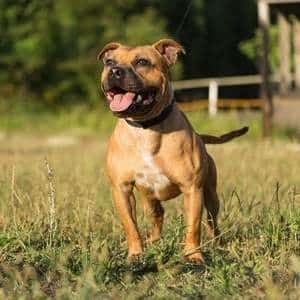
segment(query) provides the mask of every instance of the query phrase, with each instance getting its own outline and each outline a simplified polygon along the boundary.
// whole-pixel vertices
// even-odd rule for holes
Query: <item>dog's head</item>
[[[177,60],[177,54],[184,53],[183,47],[173,40],[167,39],[163,39],[152,45],[148,45],[135,47],[129,47],[116,43],[109,43],[101,50],[98,56],[98,60],[103,60],[104,66],[101,78],[101,87],[107,99],[111,111],[119,117],[128,117],[138,120],[144,120],[158,115],[170,101],[173,95],[168,73],[169,69]]]

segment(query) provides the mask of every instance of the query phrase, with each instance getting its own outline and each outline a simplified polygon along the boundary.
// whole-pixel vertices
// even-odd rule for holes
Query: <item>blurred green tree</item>
[[[96,61],[97,53],[104,44],[112,40],[117,40],[136,44],[150,42],[166,36],[165,25],[164,21],[153,8],[140,9],[136,0],[129,0],[125,1],[115,0],[108,2],[103,0],[77,1],[66,0],[56,1],[50,0],[42,1],[36,0],[20,1],[0,0],[0,80],[2,88],[12,87],[13,93],[18,93],[20,97],[26,97],[32,95],[52,104],[73,102],[84,99],[87,103],[94,103],[99,101],[99,92],[96,79],[98,67]]]
[[[172,73],[174,79],[185,77],[202,77],[253,73],[256,65],[240,51],[239,43],[252,37],[256,26],[256,9],[254,0],[245,0],[241,1],[229,0],[220,1],[216,0],[193,0],[189,14],[184,14],[191,0],[113,0],[109,1],[99,0],[59,0],[0,0],[0,98],[10,98],[35,99],[52,105],[72,103],[78,101],[93,105],[99,102],[99,81],[100,66],[96,61],[97,53],[105,43],[115,40],[129,44],[151,43],[163,37],[175,38],[185,46],[187,54],[182,60],[183,64],[176,65]]]
[[[251,38],[240,43],[240,48],[241,52],[245,54],[248,58],[255,62],[259,69],[259,63],[262,56],[262,36],[261,32],[258,28],[255,32],[255,36]],[[269,62],[272,73],[278,70],[279,64],[279,60],[278,37],[278,29],[277,25],[271,25],[269,31],[270,43]]]

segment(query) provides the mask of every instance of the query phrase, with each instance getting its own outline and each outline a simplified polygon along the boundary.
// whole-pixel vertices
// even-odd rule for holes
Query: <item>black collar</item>
[[[125,119],[128,124],[132,126],[141,128],[146,129],[150,127],[158,124],[163,121],[168,117],[172,110],[174,105],[175,100],[171,100],[173,101],[157,116],[151,119],[143,121],[134,121]]]

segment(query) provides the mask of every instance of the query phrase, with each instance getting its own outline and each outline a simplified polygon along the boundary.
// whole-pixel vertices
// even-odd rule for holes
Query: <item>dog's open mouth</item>
[[[138,106],[140,105],[147,106],[153,103],[155,99],[155,91],[152,89],[147,90],[138,92],[128,91],[122,89],[118,87],[114,87],[107,92],[106,95],[111,111],[118,113],[119,112],[124,112],[128,110],[132,105]]]

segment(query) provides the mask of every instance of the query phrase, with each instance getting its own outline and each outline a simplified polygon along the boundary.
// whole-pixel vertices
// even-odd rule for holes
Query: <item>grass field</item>
[[[107,138],[113,125],[109,116],[95,114],[93,121],[86,120],[82,114],[65,115],[54,122],[55,115],[48,118],[25,116],[21,121],[16,112],[15,121],[5,116],[0,123],[2,134],[0,145],[0,299],[43,299],[54,296],[60,299],[198,299],[205,297],[212,299],[258,299],[299,299],[300,295],[300,145],[284,137],[288,131],[278,130],[274,141],[260,142],[259,115],[227,113],[211,120],[203,114],[189,114],[190,119],[199,132],[221,133],[249,123],[252,129],[247,137],[224,145],[209,146],[209,151],[215,159],[219,175],[219,194],[221,202],[220,223],[224,245],[217,245],[203,234],[202,247],[206,261],[206,266],[198,266],[184,263],[181,256],[182,243],[184,236],[184,223],[182,198],[164,203],[166,214],[162,240],[148,247],[142,260],[129,264],[126,259],[127,246],[120,221],[114,208],[109,184],[103,168]],[[145,237],[149,224],[138,202],[140,231]]]

